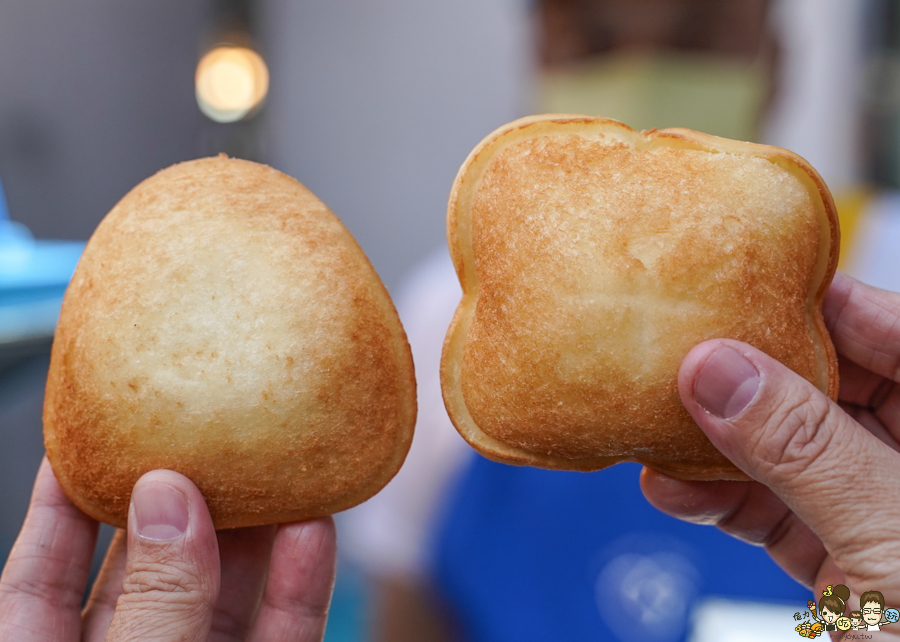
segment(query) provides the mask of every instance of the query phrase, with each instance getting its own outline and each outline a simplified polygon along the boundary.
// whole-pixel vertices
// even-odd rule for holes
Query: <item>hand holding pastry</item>
[[[828,585],[848,585],[856,599],[867,590],[881,591],[888,608],[900,603],[900,506],[894,500],[900,488],[900,295],[873,288],[838,274],[824,301],[825,320],[839,355],[841,386],[837,404],[765,353],[737,341],[713,340],[698,345],[684,359],[679,374],[679,391],[685,406],[712,443],[754,481],[749,483],[726,481],[705,482],[677,480],[645,468],[641,481],[646,496],[658,508],[683,519],[717,526],[741,539],[766,547],[773,559],[795,578],[819,593]]]
[[[334,575],[335,536],[330,514],[362,502],[382,488],[399,468],[410,445],[415,417],[415,385],[409,345],[387,292],[353,238],[321,201],[293,179],[256,163],[219,157],[178,164],[139,184],[109,213],[90,240],[66,294],[53,346],[44,411],[46,458],[37,479],[28,516],[0,581],[0,639],[23,641],[227,640],[310,641],[322,639]],[[117,534],[84,613],[80,611],[98,527],[97,519],[125,528]]]
[[[200,491],[184,476],[165,470],[151,471],[137,481],[130,505],[127,531],[117,531],[84,611],[81,607],[99,524],[76,508],[61,490],[46,459],[38,472],[27,518],[0,579],[0,639],[21,642],[112,642],[168,640],[210,641],[245,640],[252,642],[316,642],[322,640],[334,577],[336,547],[334,526],[330,517],[299,523],[216,531]]]

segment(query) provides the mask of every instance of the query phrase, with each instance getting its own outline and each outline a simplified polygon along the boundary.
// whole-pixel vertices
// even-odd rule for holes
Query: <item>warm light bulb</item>
[[[264,61],[255,51],[245,47],[221,46],[213,49],[204,55],[198,64],[195,80],[197,101],[202,112],[217,122],[235,122],[244,117],[262,102],[268,90],[268,71]]]

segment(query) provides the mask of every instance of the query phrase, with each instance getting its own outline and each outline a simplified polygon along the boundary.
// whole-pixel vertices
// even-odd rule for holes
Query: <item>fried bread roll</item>
[[[722,139],[683,129],[637,132],[616,121],[583,116],[549,115],[521,119],[498,129],[479,144],[464,163],[453,186],[448,211],[448,240],[463,294],[445,342],[441,370],[444,399],[450,416],[462,436],[481,454],[498,461],[569,470],[596,470],[620,461],[636,461],[673,476],[692,479],[744,479],[744,475],[711,445],[681,404],[676,386],[680,361],[695,344],[720,336],[749,342],[788,366],[834,398],[838,388],[836,356],[821,315],[821,303],[837,264],[839,231],[833,200],[820,177],[802,158],[783,149]]]
[[[417,408],[411,351],[388,294],[357,243],[327,207],[297,181],[267,166],[221,157],[176,164],[141,183],[117,204],[92,235],[66,294],[53,347],[44,412],[46,450],[56,476],[71,500],[89,515],[120,527],[125,526],[132,487],[141,474],[155,468],[171,468],[190,477],[203,493],[217,528],[292,521],[330,514],[362,502],[383,487],[398,470],[410,445]]]

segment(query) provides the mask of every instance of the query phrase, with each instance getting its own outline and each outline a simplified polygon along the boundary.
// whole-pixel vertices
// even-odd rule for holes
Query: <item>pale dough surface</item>
[[[85,512],[123,527],[132,486],[143,471],[169,467],[190,477],[202,490],[218,527],[292,521],[336,512],[368,499],[396,473],[409,447],[415,418],[415,387],[409,346],[388,294],[355,241],[328,208],[297,181],[263,165],[221,157],[178,164],[141,183],[110,212],[93,235],[67,292],[53,348],[45,408],[45,439],[50,460],[63,488]]]

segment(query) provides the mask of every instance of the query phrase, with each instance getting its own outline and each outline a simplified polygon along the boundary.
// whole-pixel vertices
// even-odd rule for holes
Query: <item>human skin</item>
[[[0,579],[0,639],[21,642],[111,642],[171,640],[205,642],[309,642],[322,640],[334,578],[336,546],[334,524],[330,518],[284,525],[216,531],[199,490],[185,477],[172,471],[154,470],[141,477],[133,490],[127,529],[117,531],[85,608],[81,608],[99,524],[77,509],[62,492],[45,458],[39,470],[26,520]]]
[[[827,585],[846,584],[856,597],[869,589],[883,592],[887,607],[900,602],[900,467],[900,295],[873,288],[838,273],[824,301],[823,312],[839,358],[841,385],[837,404],[779,363],[746,344],[721,338],[697,345],[683,360],[679,374],[679,391],[684,405],[716,447],[755,481],[747,482],[703,482],[676,480],[646,468],[640,481],[647,500],[663,511],[690,522],[713,525],[741,539],[763,547],[786,572],[820,596]],[[883,639],[900,638],[889,626],[880,633]]]

